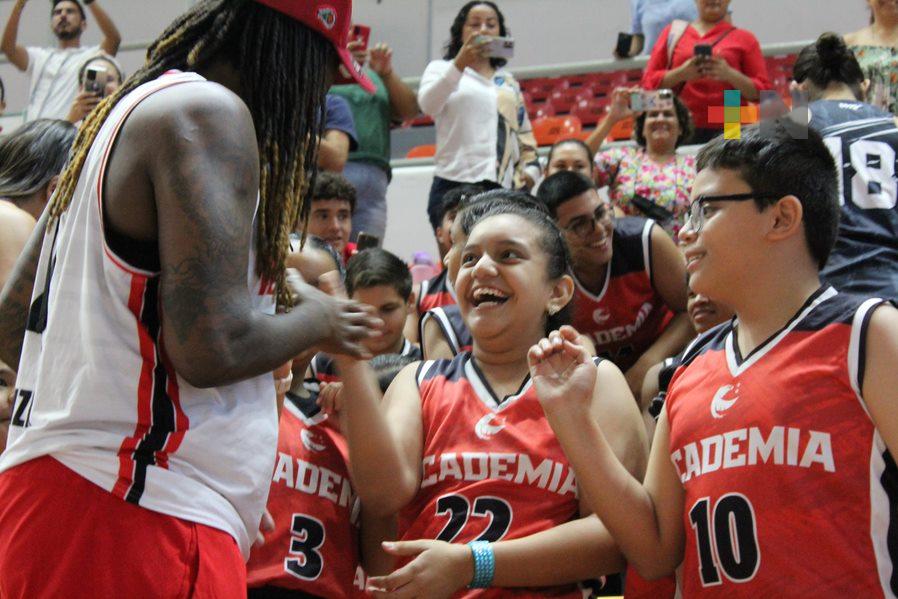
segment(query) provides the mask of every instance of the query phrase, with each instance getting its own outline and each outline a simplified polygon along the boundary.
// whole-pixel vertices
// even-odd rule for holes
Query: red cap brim
[[[361,86],[364,90],[370,94],[375,94],[376,87],[369,77],[364,73],[361,65],[355,60],[350,51],[345,48],[338,48],[337,51],[344,69],[350,76],[351,80],[345,80],[345,78],[338,75],[336,83],[356,83]]]

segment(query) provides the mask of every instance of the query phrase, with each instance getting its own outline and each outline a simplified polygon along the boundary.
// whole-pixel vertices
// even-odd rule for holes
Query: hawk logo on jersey
[[[723,413],[732,407],[738,399],[739,385],[734,386],[732,385],[725,385],[718,389],[713,398],[710,407],[712,417],[716,419],[723,418]],[[731,400],[725,397],[731,391],[735,392]]]
[[[326,446],[320,443],[315,433],[307,429],[303,429],[300,434],[301,440],[304,446],[310,451],[317,452],[321,452],[325,450]]]
[[[593,320],[598,324],[603,324],[608,321],[611,317],[610,313],[607,309],[601,308],[597,308],[593,313]]]
[[[475,425],[475,433],[480,439],[487,440],[499,432],[505,427],[506,423],[504,418],[495,414],[490,413],[481,418]]]

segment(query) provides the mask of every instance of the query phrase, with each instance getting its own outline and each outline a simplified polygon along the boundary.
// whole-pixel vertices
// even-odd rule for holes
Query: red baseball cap
[[[352,0],[254,0],[280,12],[304,24],[319,33],[332,43],[338,54],[344,67],[354,82],[359,84],[367,93],[374,93],[376,89],[373,83],[364,73],[362,67],[347,49],[351,24]]]

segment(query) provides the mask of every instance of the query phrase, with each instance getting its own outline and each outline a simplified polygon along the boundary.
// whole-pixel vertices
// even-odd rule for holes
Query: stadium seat
[[[533,123],[533,132],[539,146],[551,145],[560,139],[571,137],[579,137],[582,130],[582,124],[579,118],[572,116],[556,116],[536,119]]]
[[[530,113],[531,120],[551,117],[555,116],[556,112],[554,106],[550,103],[546,102],[535,106]]]
[[[582,124],[588,126],[596,125],[605,116],[607,107],[610,99],[606,98],[599,98],[581,99],[571,110],[571,115],[579,118]]]
[[[612,141],[619,141],[628,140],[632,138],[634,127],[634,119],[631,117],[628,118],[616,123],[608,135],[608,139]]]
[[[425,144],[412,147],[406,154],[406,158],[428,158],[434,156],[436,147],[435,144]]]

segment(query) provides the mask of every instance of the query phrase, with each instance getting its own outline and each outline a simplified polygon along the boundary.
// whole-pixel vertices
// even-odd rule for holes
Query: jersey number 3
[[[714,506],[713,512],[709,512],[709,498],[703,498],[695,503],[689,513],[690,520],[696,537],[701,579],[703,586],[712,586],[721,584],[721,571],[732,582],[744,582],[753,578],[760,564],[760,556],[753,507],[744,495],[733,493],[721,497]]]
[[[481,518],[490,516],[489,526],[474,540],[493,542],[500,540],[507,532],[512,520],[512,509],[509,503],[500,498],[492,496],[482,496],[475,499],[472,507],[467,498],[461,495],[446,495],[438,499],[436,507],[436,515],[449,515],[449,520],[439,534],[437,540],[452,542],[461,532],[471,517]]]
[[[323,566],[323,557],[318,550],[324,543],[326,535],[323,525],[319,520],[305,514],[292,514],[291,537],[289,552],[293,557],[286,558],[284,564],[286,571],[298,578],[306,580],[315,580],[320,576]]]

